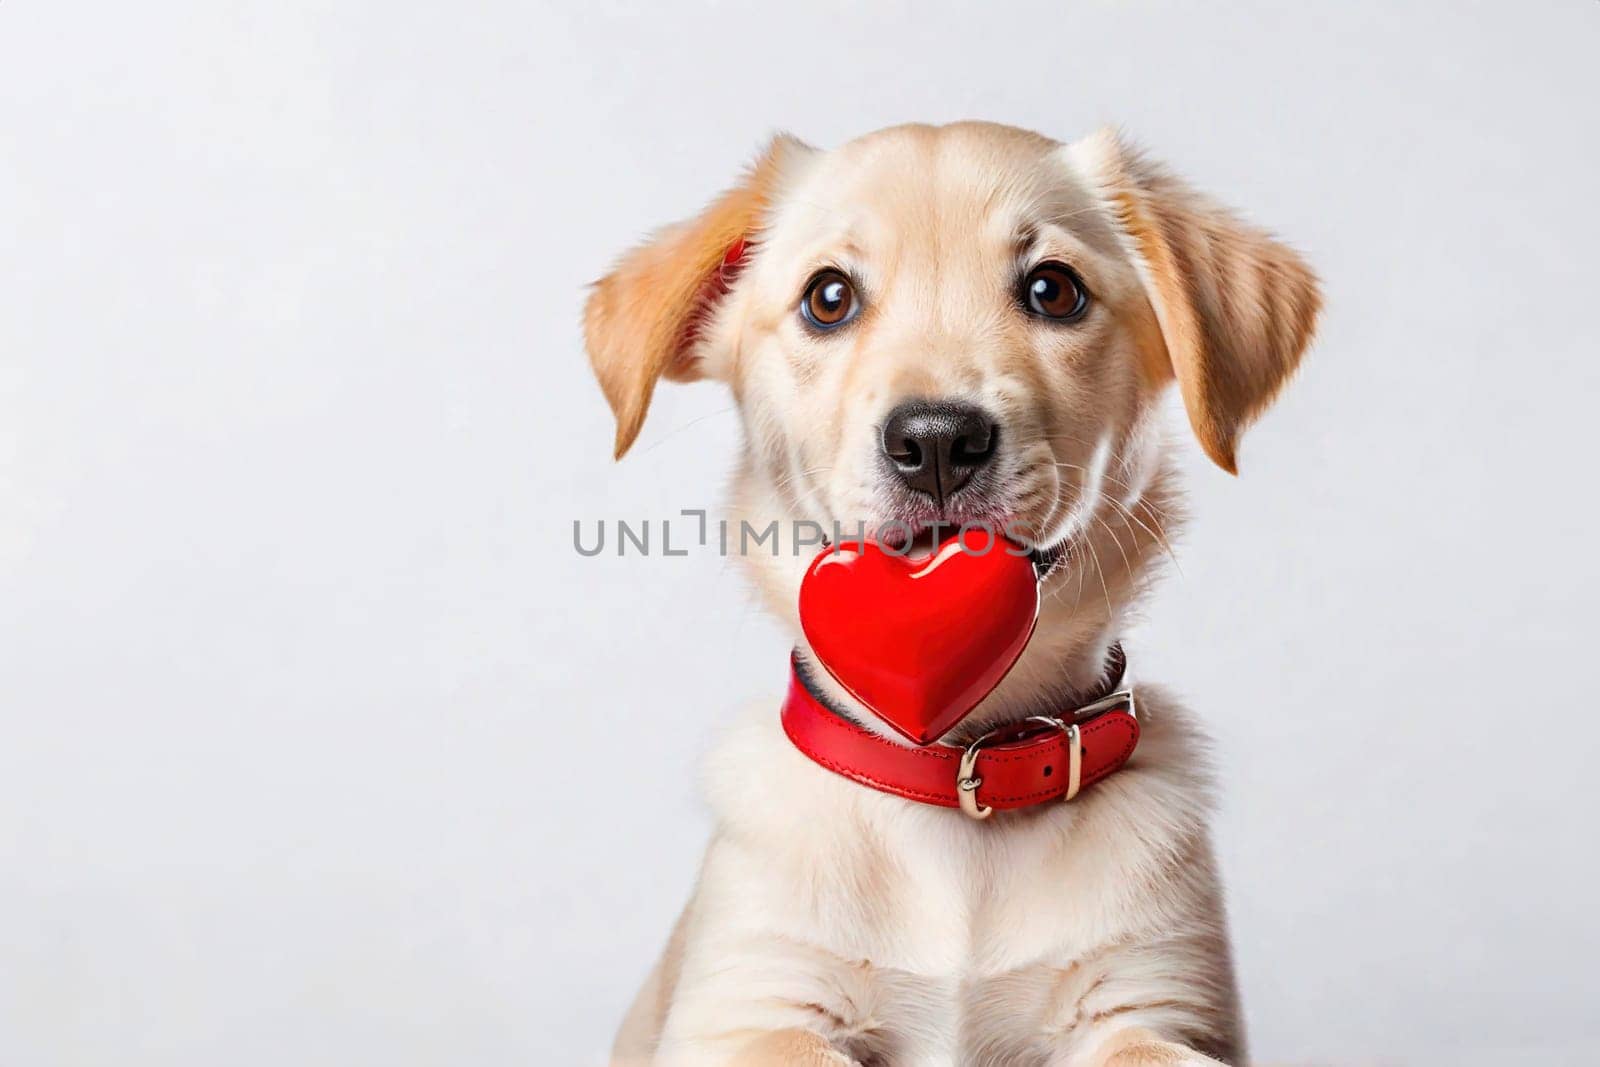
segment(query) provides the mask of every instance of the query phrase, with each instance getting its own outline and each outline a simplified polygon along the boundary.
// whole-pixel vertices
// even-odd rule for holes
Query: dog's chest
[[[844,882],[835,886],[838,896],[823,900],[812,934],[837,958],[856,962],[862,996],[844,998],[838,1009],[863,1035],[857,1050],[864,1062],[924,1065],[981,1063],[1018,1066],[1045,1063],[1052,1033],[1071,1015],[1073,961],[1088,950],[1106,919],[1103,907],[1091,901],[1073,902],[1073,889],[1059,881],[1072,875],[1045,836],[993,836],[976,842],[960,825],[956,842],[909,827],[906,841],[878,840],[885,848],[874,891],[861,895]],[[856,872],[873,867],[857,857],[849,866]]]
[[[1052,1033],[1060,1029],[1055,1021],[1062,1011],[1056,995],[1060,985],[1053,967],[1033,966],[999,974],[946,977],[882,970],[873,975],[875,1011],[850,1049],[864,1063],[948,1067],[979,1063],[1001,1067],[1042,1067],[1051,1056]]]

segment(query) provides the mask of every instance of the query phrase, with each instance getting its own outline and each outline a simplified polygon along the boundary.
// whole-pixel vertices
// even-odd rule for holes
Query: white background
[[[1175,684],[1210,721],[1227,788],[1219,831],[1254,1046],[1263,1061],[1410,1064],[1593,1063],[1600,1055],[1596,994],[1594,449],[1600,9],[1595,4],[1087,5],[645,5],[628,13],[521,3],[9,3],[0,6],[0,1064],[601,1064],[613,1027],[687,891],[707,827],[689,775],[713,728],[739,703],[780,693],[785,647],[725,560],[577,558],[570,524],[717,504],[738,434],[728,398],[713,385],[663,389],[636,453],[614,467],[609,418],[579,347],[581,288],[645,230],[698,209],[778,127],[825,146],[894,121],[989,117],[1068,138],[1115,121],[1184,173],[1294,240],[1325,275],[1330,312],[1303,376],[1245,444],[1238,481],[1187,453],[1196,521],[1131,647],[1143,674]]]

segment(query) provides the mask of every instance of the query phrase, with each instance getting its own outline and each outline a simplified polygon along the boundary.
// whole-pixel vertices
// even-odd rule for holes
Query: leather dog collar
[[[1082,704],[1057,716],[1036,716],[986,732],[965,747],[939,743],[911,748],[870,732],[829,708],[808,684],[797,654],[791,658],[790,686],[782,710],[782,725],[792,744],[820,766],[872,788],[923,803],[961,809],[972,818],[985,819],[995,809],[1008,810],[1074,798],[1082,788],[1099,781],[1124,765],[1135,750],[1140,734],[1131,687],[1125,684],[1126,660],[1120,645],[1112,647],[1103,684]]]

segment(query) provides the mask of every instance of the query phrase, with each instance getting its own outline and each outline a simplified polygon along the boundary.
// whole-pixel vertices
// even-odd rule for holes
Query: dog
[[[752,526],[898,527],[913,543],[938,523],[1026,524],[1042,570],[1037,629],[1012,670],[937,747],[949,753],[1043,713],[1056,716],[1102,688],[1122,625],[1161,562],[1181,518],[1173,438],[1163,426],[1160,398],[1175,380],[1195,440],[1216,465],[1234,474],[1240,437],[1299,365],[1322,304],[1317,279],[1298,253],[1200,193],[1110,130],[1068,144],[999,124],[887,128],[826,152],[780,134],[739,182],[694,218],[656,233],[595,284],[583,313],[587,353],[615,418],[617,459],[638,436],[658,380],[719,379],[733,391],[744,435],[731,492],[733,517]],[[1211,790],[1202,731],[1171,695],[1141,682],[1137,692],[1138,747],[1122,768],[1061,801],[976,819],[971,811],[892,794],[807,758],[768,705],[730,729],[702,768],[715,827],[693,895],[616,1038],[614,1064],[1142,1066],[1244,1062],[1246,1056],[1219,880],[1208,830]],[[806,689],[875,744],[904,745],[811,660],[797,614],[797,591],[812,554],[784,549],[743,557],[767,607],[792,630]]]

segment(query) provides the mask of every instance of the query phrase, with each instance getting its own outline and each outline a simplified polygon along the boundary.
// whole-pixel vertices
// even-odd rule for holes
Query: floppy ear
[[[616,420],[614,456],[620,459],[635,440],[643,424],[657,379],[688,381],[703,377],[703,356],[700,333],[744,263],[787,160],[809,149],[797,140],[780,134],[740,181],[695,218],[663,229],[626,255],[610,274],[596,282],[585,307],[584,328],[589,359]]]
[[[1112,131],[1102,131],[1070,147],[1072,159],[1116,216],[1140,267],[1194,433],[1209,456],[1227,472],[1236,473],[1235,453],[1240,434],[1269,404],[1298,365],[1312,335],[1321,300],[1317,278],[1294,251],[1202,194],[1125,144]]]

